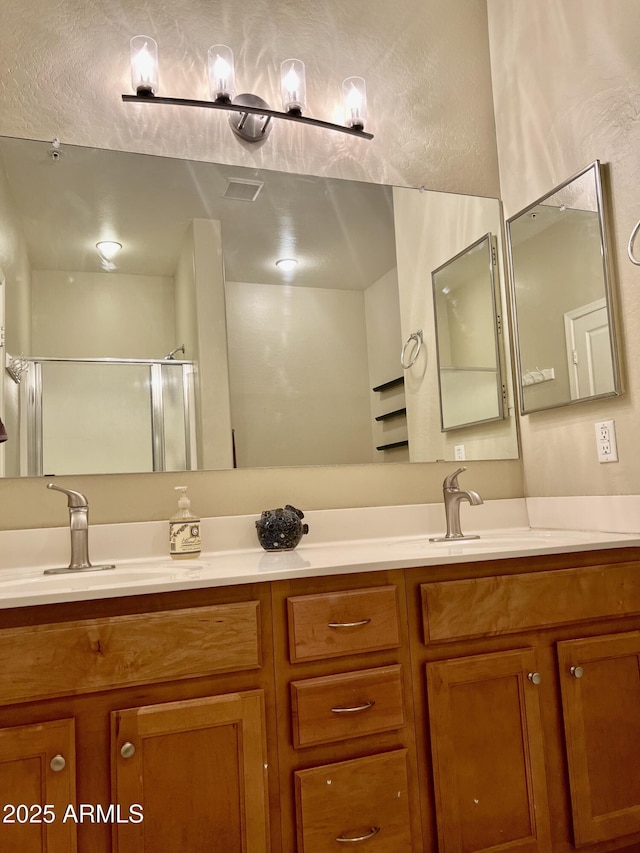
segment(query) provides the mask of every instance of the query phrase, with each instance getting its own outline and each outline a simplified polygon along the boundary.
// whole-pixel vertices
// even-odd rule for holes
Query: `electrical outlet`
[[[596,422],[595,427],[598,461],[601,463],[618,462],[618,458],[616,437],[615,430],[615,423],[612,419],[608,421]]]
[[[454,445],[454,460],[459,461],[466,460],[465,448],[464,444]]]

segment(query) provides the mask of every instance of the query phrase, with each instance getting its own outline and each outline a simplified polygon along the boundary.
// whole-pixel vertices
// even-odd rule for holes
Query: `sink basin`
[[[491,533],[481,534],[480,538],[474,539],[453,539],[444,541],[432,542],[428,537],[418,540],[408,541],[402,544],[403,550],[418,551],[422,553],[435,552],[439,550],[454,549],[458,552],[472,551],[526,551],[534,549],[563,547],[584,540],[589,542],[589,535],[572,532],[570,536],[561,533],[557,534],[548,531],[528,530],[513,533]]]
[[[0,579],[0,594],[17,595],[24,593],[29,594],[36,594],[40,592],[47,592],[104,588],[112,586],[119,586],[163,579],[170,579],[171,575],[168,571],[158,571],[123,567],[118,569],[92,572],[83,572],[53,575],[35,574],[24,577],[5,580]]]

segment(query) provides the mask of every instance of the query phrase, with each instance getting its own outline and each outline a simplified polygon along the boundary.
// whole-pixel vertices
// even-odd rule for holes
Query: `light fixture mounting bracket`
[[[272,128],[272,115],[243,112],[232,112],[229,116],[229,123],[233,131],[239,138],[251,143],[263,141],[269,136]],[[235,97],[231,103],[237,106],[260,108],[270,111],[269,104],[258,96],[246,92]]]

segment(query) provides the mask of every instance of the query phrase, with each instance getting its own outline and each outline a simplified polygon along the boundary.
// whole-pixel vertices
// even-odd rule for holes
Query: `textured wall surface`
[[[179,6],[134,0],[31,0],[26,5],[3,0],[0,35],[0,134],[41,139],[203,160],[497,196],[498,186],[485,1],[481,0],[283,0],[254,0],[246,7],[234,0],[182,0]],[[342,79],[355,74],[366,78],[373,142],[280,121],[265,146],[242,144],[231,133],[224,114],[214,111],[123,104],[120,95],[131,92],[128,39],[140,32],[155,38],[159,46],[160,96],[209,99],[205,68],[208,46],[222,41],[234,49],[238,91],[256,93],[280,110],[279,65],[292,55],[306,61],[308,115],[342,123]]]
[[[143,0],[31,0],[26,4],[0,0],[0,134],[186,158],[494,196],[499,192],[485,0],[254,0],[247,9],[233,0],[184,0],[178,5],[149,4]],[[392,464],[250,471],[201,472],[185,475],[115,476],[75,478],[68,485],[90,493],[93,523],[164,518],[173,511],[173,485],[187,481],[202,515],[249,513],[289,501],[304,508],[411,503],[441,499],[441,483],[450,466]],[[341,82],[346,76],[361,75],[367,79],[372,142],[293,124],[277,126],[266,145],[249,147],[237,141],[218,112],[123,104],[120,95],[130,91],[129,38],[144,32],[159,43],[161,94],[197,98],[207,97],[204,60],[209,45],[221,41],[234,47],[239,89],[252,90],[277,106],[279,61],[296,55],[307,63],[308,114],[331,120],[339,120]],[[0,485],[0,526],[5,528],[68,523],[66,507],[51,498],[40,480],[1,480]],[[469,480],[486,498],[522,495],[521,465],[517,462],[470,463]]]
[[[640,268],[631,265],[625,252],[630,231],[640,216],[640,54],[637,43],[640,30],[640,4],[632,0],[538,0],[534,3],[516,3],[511,0],[488,0],[490,39],[502,195],[507,218],[597,158],[606,164],[610,188],[614,272],[617,285],[626,392],[622,397],[533,414],[522,418],[522,442],[526,493],[533,496],[631,494],[640,492],[640,454],[637,447],[640,412]],[[615,419],[620,463],[597,463],[594,422]]]

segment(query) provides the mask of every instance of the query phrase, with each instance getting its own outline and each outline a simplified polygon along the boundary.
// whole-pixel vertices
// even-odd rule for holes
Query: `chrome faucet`
[[[444,537],[433,538],[429,541],[438,542],[456,540],[465,540],[481,538],[475,534],[466,535],[462,533],[460,523],[460,505],[462,501],[468,501],[471,506],[483,504],[483,498],[474,490],[461,490],[458,485],[458,475],[465,471],[467,467],[462,467],[446,477],[443,483],[443,491],[447,531]]]
[[[71,557],[69,566],[65,568],[47,569],[43,574],[55,574],[71,572],[94,571],[116,568],[114,565],[102,565],[94,566],[90,563],[88,553],[88,505],[87,498],[81,492],[65,489],[53,483],[48,483],[47,488],[59,491],[67,496],[70,520],[71,552]]]

